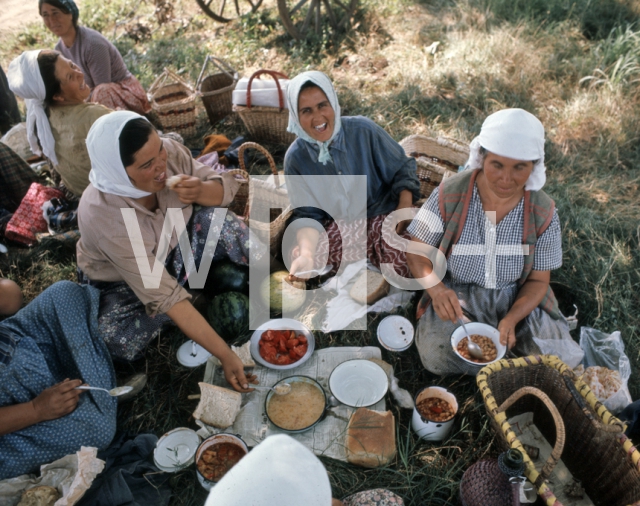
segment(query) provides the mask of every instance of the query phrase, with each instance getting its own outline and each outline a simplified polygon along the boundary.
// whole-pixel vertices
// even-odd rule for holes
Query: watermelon
[[[205,290],[210,297],[227,292],[238,292],[249,295],[249,267],[236,264],[228,260],[224,260],[213,264],[208,275]]]
[[[250,333],[249,326],[249,298],[244,294],[237,292],[225,292],[214,297],[209,306],[207,314],[209,323],[216,332],[228,343],[237,343],[245,340]]]
[[[274,273],[263,281],[260,288],[260,295],[263,303],[266,307],[270,307],[271,313],[278,314],[293,312],[297,310],[303,305],[306,298],[306,293],[305,289],[306,285],[304,281],[289,281],[285,279],[290,275],[285,269]],[[284,284],[281,282],[285,280]]]

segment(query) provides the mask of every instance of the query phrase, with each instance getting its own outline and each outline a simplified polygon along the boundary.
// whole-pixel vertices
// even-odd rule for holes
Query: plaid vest
[[[440,251],[448,258],[451,253],[453,246],[459,239],[462,233],[473,193],[473,186],[480,170],[468,170],[457,174],[443,181],[439,187],[439,202],[440,212],[445,224],[444,235],[439,247]],[[519,280],[520,287],[526,281],[533,268],[535,248],[537,239],[548,227],[554,215],[555,205],[554,201],[543,191],[524,191],[524,219],[522,245],[529,245],[529,252],[524,257],[524,264],[522,274]],[[539,306],[554,319],[562,318],[553,290],[549,286],[546,294]]]

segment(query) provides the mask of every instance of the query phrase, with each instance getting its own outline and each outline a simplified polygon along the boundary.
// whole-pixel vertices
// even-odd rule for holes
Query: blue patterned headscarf
[[[300,74],[290,81],[287,88],[287,100],[289,111],[289,122],[287,130],[302,139],[312,144],[318,145],[320,149],[319,154],[318,161],[324,165],[332,159],[329,152],[328,147],[339,132],[341,128],[341,121],[340,108],[337,95],[330,79],[324,73],[317,71],[308,71]],[[323,91],[334,111],[335,117],[334,128],[331,136],[328,141],[322,142],[315,140],[305,132],[300,123],[298,113],[298,101],[301,88],[306,82],[311,82],[317,86]]]

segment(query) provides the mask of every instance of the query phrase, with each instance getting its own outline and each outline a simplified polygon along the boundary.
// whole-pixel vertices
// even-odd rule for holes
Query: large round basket
[[[196,89],[201,98],[209,119],[209,121],[212,126],[226,117],[232,112],[232,94],[238,79],[238,73],[226,62],[213,56],[208,55],[205,60],[202,70],[196,84]],[[208,63],[211,63],[220,71],[203,77]]]
[[[165,68],[163,72],[154,82],[149,89],[149,96],[152,109],[158,116],[164,132],[176,132],[185,137],[193,137],[196,133],[196,107],[197,95],[194,89],[190,85],[169,69]]]

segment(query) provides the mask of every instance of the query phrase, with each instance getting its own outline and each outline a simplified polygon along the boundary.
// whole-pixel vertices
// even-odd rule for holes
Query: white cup
[[[455,416],[458,410],[458,405],[457,400],[453,394],[443,387],[432,386],[424,388],[417,393],[414,399],[416,406],[421,401],[427,398],[433,397],[442,399],[448,402],[452,407],[454,411],[454,416],[450,420],[443,422],[433,421],[424,417],[418,412],[417,407],[413,407],[412,428],[420,438],[429,441],[441,441],[447,437],[453,426]]]

